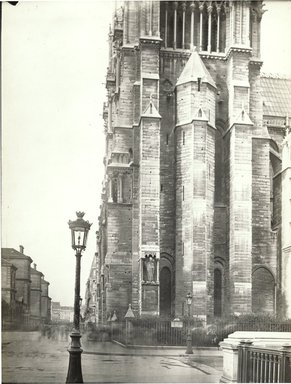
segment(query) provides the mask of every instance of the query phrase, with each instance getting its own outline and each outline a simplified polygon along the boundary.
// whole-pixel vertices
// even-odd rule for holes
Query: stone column
[[[112,133],[112,97],[110,94],[108,97],[108,133]]]
[[[165,4],[165,48],[167,48],[168,44],[168,1],[166,1]]]
[[[186,4],[187,3],[183,2],[182,7],[183,13],[182,30],[182,49],[185,49],[185,16],[186,8]]]
[[[122,194],[123,188],[123,179],[122,174],[119,174],[118,177],[118,203],[122,203],[123,201],[123,192]]]
[[[161,117],[158,111],[159,105],[159,61],[160,39],[154,36],[150,39],[140,39],[141,81],[141,93],[140,108],[142,111],[140,122],[139,137],[140,146],[139,165],[139,182],[138,180],[139,208],[138,217],[139,229],[138,260],[135,261],[135,268],[139,264],[138,288],[139,290],[138,295],[139,313],[155,315],[159,315],[159,309],[158,300],[159,292],[157,284],[148,285],[142,284],[142,260],[146,254],[155,254],[157,260],[159,256],[160,232],[160,218],[159,214],[160,208],[160,123]],[[154,95],[157,97],[153,100],[150,95]]]
[[[149,36],[152,36],[152,26],[153,28],[152,23],[152,1],[150,1],[149,4]]]
[[[203,3],[200,3],[199,7],[200,15],[200,37],[199,35],[200,41],[199,45],[200,47],[200,51],[202,51],[203,35],[202,37],[203,31],[203,11],[204,7]]]
[[[194,46],[194,17],[195,3],[192,1],[190,5],[191,15],[191,20],[190,37],[190,49],[192,50]]]
[[[210,4],[207,8],[208,16],[208,41],[207,50],[210,54],[211,50],[211,31],[212,15],[212,10],[213,8]]]
[[[231,312],[235,314],[242,314],[251,312],[252,304],[252,127],[251,121],[239,122],[233,125],[230,130],[229,153],[229,165],[230,169],[229,182],[230,187],[229,194],[229,226],[230,230],[229,235],[229,261]]]
[[[108,185],[108,191],[109,193],[108,198],[108,202],[113,202],[112,193],[112,178],[113,177],[109,176]]]
[[[112,58],[113,54],[113,35],[111,27],[111,25],[110,24],[109,31],[109,36],[108,34],[109,38],[109,71],[112,72],[113,70],[113,62]]]
[[[177,11],[178,3],[176,0],[174,3],[174,35],[173,48],[176,49],[177,41]]]
[[[217,4],[217,38],[216,51],[219,52],[220,50],[220,17],[221,5],[219,4]]]

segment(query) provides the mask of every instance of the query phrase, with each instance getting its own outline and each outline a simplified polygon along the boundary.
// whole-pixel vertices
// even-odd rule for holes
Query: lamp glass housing
[[[88,233],[92,224],[91,224],[83,219],[84,213],[82,212],[76,212],[77,216],[77,220],[73,221],[69,221],[69,227],[71,230],[71,234],[72,248],[77,251],[80,252],[86,248],[87,240]]]

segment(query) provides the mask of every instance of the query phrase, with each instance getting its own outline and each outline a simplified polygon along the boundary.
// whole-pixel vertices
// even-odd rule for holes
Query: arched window
[[[222,272],[220,269],[216,268],[215,267],[214,274],[214,316],[221,317],[222,313]]]
[[[117,178],[113,178],[112,181],[112,198],[113,202],[117,202],[118,192],[118,187]]]
[[[273,276],[271,272],[267,268],[263,267],[259,267],[253,272],[252,281],[252,311],[256,313],[274,313],[275,295],[275,281]]]
[[[273,222],[274,210],[274,201],[273,184],[274,172],[273,167],[271,161],[270,164],[270,183],[270,202],[271,220],[271,226]]]
[[[280,173],[282,165],[281,160],[278,156],[274,144],[271,140],[270,155],[270,170],[269,174],[270,180],[270,203],[271,219],[271,223],[272,227],[276,227],[280,223],[281,217],[281,177]]]
[[[223,203],[225,198],[225,190],[224,186],[225,180],[224,157],[224,144],[223,139],[222,132],[223,131],[218,128],[216,131],[215,144],[215,202]]]
[[[172,300],[171,293],[171,272],[169,268],[167,267],[163,267],[160,272],[160,315],[162,316],[169,317],[171,314],[171,304]]]

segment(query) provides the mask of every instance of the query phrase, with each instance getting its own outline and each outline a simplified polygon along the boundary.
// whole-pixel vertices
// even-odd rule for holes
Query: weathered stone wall
[[[268,130],[262,124],[263,107],[260,84],[260,61],[251,59],[259,56],[259,22],[251,15],[247,3],[231,3],[226,18],[226,55],[215,57],[204,52],[200,55],[216,85],[217,90],[203,82],[199,93],[196,83],[180,85],[175,93],[175,85],[190,55],[188,51],[160,48],[159,35],[160,2],[129,2],[124,7],[123,47],[117,50],[115,74],[118,87],[110,89],[115,92],[112,100],[111,117],[112,134],[108,135],[108,153],[133,151],[131,167],[123,174],[123,204],[108,204],[103,232],[101,260],[105,268],[107,312],[121,308],[121,315],[131,301],[134,313],[141,313],[143,283],[141,279],[143,256],[148,250],[166,254],[175,262],[174,300],[176,316],[184,312],[186,292],[191,291],[194,297],[192,313],[202,316],[213,316],[214,269],[219,268],[223,277],[222,307],[224,311],[240,313],[248,312],[261,305],[256,299],[258,290],[264,290],[265,301],[271,300],[269,288],[272,277],[279,281],[277,259],[280,254],[281,182],[281,167],[276,154],[270,155],[270,139],[276,142],[280,151],[284,133],[275,127]],[[271,227],[270,200],[270,158],[274,169],[274,215]],[[195,16],[194,44],[198,45],[199,19]],[[251,34],[254,51],[249,50],[249,21],[253,24]],[[195,113],[201,107],[204,119],[195,120]],[[185,32],[189,39],[189,19]],[[258,267],[264,267],[268,278],[264,274]],[[268,304],[265,311],[271,311],[272,304]],[[169,31],[169,39],[173,39],[173,31]],[[257,284],[253,290],[254,278]]]
[[[107,253],[105,260],[104,273],[106,288],[106,309],[107,313],[112,313],[115,309],[118,314],[124,316],[128,307],[129,299],[131,295],[131,251],[132,225],[131,206],[126,204],[113,204],[108,204],[107,227],[108,227],[107,236],[108,238]]]

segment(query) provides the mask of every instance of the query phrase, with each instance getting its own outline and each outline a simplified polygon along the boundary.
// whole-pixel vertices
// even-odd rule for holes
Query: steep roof
[[[196,83],[198,78],[201,78],[201,82],[208,83],[212,85],[212,86],[216,88],[216,85],[202,60],[196,50],[194,50],[191,54],[182,72],[177,81],[176,86],[179,85],[184,84],[188,82],[193,82],[194,80]]]
[[[44,276],[42,272],[39,271],[34,268],[30,267],[30,270],[31,274],[35,274],[39,275]]]
[[[1,251],[1,257],[7,260],[14,259],[26,259],[30,260],[31,263],[32,261],[32,259],[28,256],[27,256],[20,252],[12,248],[2,248]]]
[[[263,114],[266,116],[279,116],[284,117],[288,115],[291,116],[291,79],[287,79],[271,76],[264,75],[261,77],[261,81],[263,100]]]

